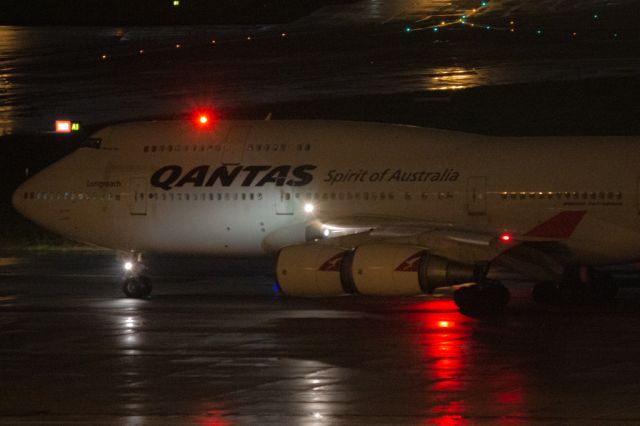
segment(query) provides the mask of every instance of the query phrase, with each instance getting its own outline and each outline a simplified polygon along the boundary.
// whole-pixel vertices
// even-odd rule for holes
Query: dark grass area
[[[640,89],[640,78],[608,78],[565,82],[550,82],[477,88],[459,91],[447,91],[358,96],[341,99],[324,99],[276,104],[253,105],[220,111],[220,115],[226,119],[261,119],[271,112],[274,119],[329,119],[384,122],[416,125],[503,136],[602,135],[640,135],[640,103],[636,100]],[[11,135],[0,137],[0,155],[4,159],[3,178],[0,184],[0,246],[67,247],[71,244],[40,229],[18,215],[10,206],[10,198],[13,191],[25,178],[25,168],[31,174],[76,148],[82,138],[103,125],[85,126],[85,133],[69,137],[50,135]]]

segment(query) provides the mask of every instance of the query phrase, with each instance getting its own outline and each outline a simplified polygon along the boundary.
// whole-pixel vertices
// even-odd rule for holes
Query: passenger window
[[[81,147],[96,149],[100,149],[102,143],[102,139],[96,138],[89,138],[82,142]]]

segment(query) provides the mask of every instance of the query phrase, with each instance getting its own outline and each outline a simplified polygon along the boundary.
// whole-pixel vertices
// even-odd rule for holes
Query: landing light
[[[310,203],[306,203],[304,206],[304,211],[307,213],[312,213],[314,211],[315,207],[314,205]]]
[[[131,262],[125,262],[124,265],[124,269],[127,271],[131,271],[133,268],[133,263]]]

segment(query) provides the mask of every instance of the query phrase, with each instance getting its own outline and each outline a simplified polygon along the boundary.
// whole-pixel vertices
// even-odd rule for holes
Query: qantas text
[[[293,166],[289,165],[275,166],[262,165],[236,166],[224,166],[214,167],[207,165],[203,165],[192,168],[185,172],[180,165],[167,165],[157,170],[151,177],[151,185],[166,190],[187,185],[198,187],[204,187],[221,186],[228,187],[237,181],[241,182],[241,186],[247,187],[252,186],[260,187],[270,183],[279,186],[301,187],[311,183],[313,179],[311,172],[317,168],[315,165],[309,165]]]

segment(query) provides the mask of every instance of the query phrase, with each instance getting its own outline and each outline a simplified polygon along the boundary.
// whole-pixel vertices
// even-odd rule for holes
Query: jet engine
[[[288,246],[279,251],[276,263],[276,277],[279,288],[285,294],[293,296],[336,296],[351,293],[351,289],[343,284],[349,282],[348,278],[343,276],[348,269],[345,264],[345,260],[349,260],[352,250],[332,246],[317,244],[302,244],[304,245]]]
[[[332,296],[353,293],[381,296],[407,296],[433,292],[437,288],[481,280],[484,270],[479,266],[460,263],[432,254],[423,247],[398,244],[368,244],[359,246],[354,250],[318,244],[308,244],[288,247],[281,250],[278,256],[276,265],[278,285],[283,293],[294,296]]]
[[[476,266],[464,264],[434,255],[422,247],[397,244],[373,244],[359,246],[354,253],[352,267],[353,286],[358,293],[368,295],[382,295],[405,296],[432,293],[437,288],[474,281],[476,277]]]

